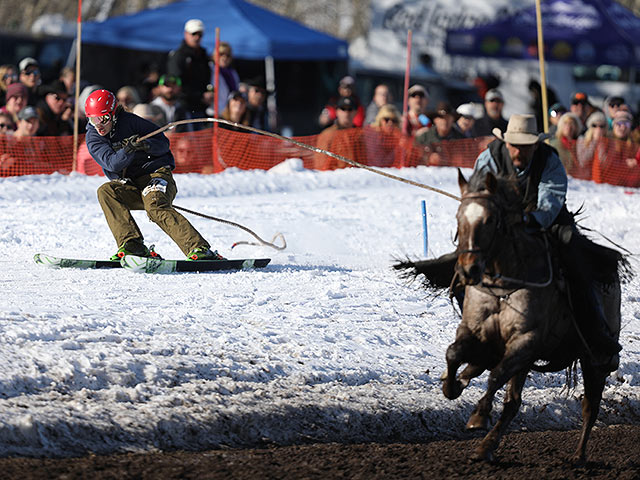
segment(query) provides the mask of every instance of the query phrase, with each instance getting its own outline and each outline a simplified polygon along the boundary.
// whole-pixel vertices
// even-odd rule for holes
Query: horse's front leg
[[[460,377],[457,377],[457,370],[462,364],[470,362],[477,357],[476,351],[479,345],[479,341],[475,338],[469,330],[461,325],[458,329],[455,342],[449,346],[446,353],[447,369],[441,378],[443,381],[443,392],[446,397],[451,400],[459,397],[463,390],[468,384],[470,379],[482,373],[484,367],[475,373],[480,367],[473,366],[471,363],[464,369]]]
[[[532,358],[533,345],[535,340],[532,334],[525,334],[513,339],[507,344],[505,354],[500,362],[489,374],[487,390],[485,394],[479,401],[467,424],[467,428],[485,428],[488,424],[490,414],[495,393],[511,378],[516,377],[515,383],[524,374],[523,382],[533,362]],[[510,411],[516,403],[519,408],[519,403],[512,402],[506,415],[502,417],[500,422],[487,435],[478,449],[474,458],[489,460],[493,459],[493,451],[497,448],[502,434],[506,429],[512,418],[511,413],[515,414],[518,410]]]
[[[474,459],[486,460],[490,462],[494,460],[494,452],[509,425],[518,412],[522,402],[521,393],[528,374],[528,370],[523,370],[509,380],[504,402],[503,407],[503,411],[498,421],[489,433],[484,438],[474,454]]]
[[[594,367],[589,361],[581,361],[584,384],[584,396],[582,402],[582,409],[583,423],[579,442],[576,450],[570,460],[576,464],[583,464],[586,460],[586,447],[592,428],[596,421],[599,411],[602,394],[608,373],[605,368]]]

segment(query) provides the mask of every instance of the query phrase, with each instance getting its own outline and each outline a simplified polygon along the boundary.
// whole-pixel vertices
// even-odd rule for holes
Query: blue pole
[[[421,202],[423,226],[423,238],[424,256],[427,257],[428,255],[428,235],[427,220],[426,207],[426,203],[423,199]]]

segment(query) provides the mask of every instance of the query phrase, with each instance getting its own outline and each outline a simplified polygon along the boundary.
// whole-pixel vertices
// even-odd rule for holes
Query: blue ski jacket
[[[173,170],[175,166],[174,158],[170,150],[170,143],[167,137],[162,133],[157,134],[147,140],[149,147],[148,151],[137,151],[130,153],[125,152],[121,144],[124,139],[136,134],[143,136],[156,130],[158,126],[153,123],[134,114],[124,111],[119,107],[116,113],[113,128],[103,138],[89,122],[87,126],[86,143],[90,154],[103,170],[108,179],[113,180],[127,178],[134,178],[151,173],[162,167],[168,166]]]

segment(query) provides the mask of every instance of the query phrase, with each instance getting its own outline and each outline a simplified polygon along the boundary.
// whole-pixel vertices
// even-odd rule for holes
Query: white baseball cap
[[[204,24],[201,20],[197,19],[191,19],[186,22],[184,27],[184,31],[192,34],[197,32],[201,32],[204,34],[205,29]]]
[[[482,105],[475,103],[471,102],[462,104],[457,107],[456,112],[460,115],[467,117],[473,117],[474,119],[478,119],[482,117],[484,112]]]

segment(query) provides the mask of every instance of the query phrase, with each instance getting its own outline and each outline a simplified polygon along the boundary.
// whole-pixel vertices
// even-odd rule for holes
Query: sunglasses
[[[197,36],[201,37],[203,36],[203,32],[194,32],[189,35],[193,36]]]
[[[11,127],[11,125],[10,124],[0,123],[0,128],[7,128],[7,129]]]
[[[425,94],[421,92],[415,92],[411,94],[410,93],[410,97],[425,97]]]
[[[489,100],[488,101],[488,102],[493,103],[503,103],[503,101],[498,98],[494,98]]]
[[[7,73],[9,74],[4,74],[2,78],[4,79],[2,80],[17,80],[18,78],[18,76],[14,73]]]
[[[94,126],[104,125],[111,121],[112,116],[109,114],[105,114],[107,115],[97,116],[92,116],[88,117],[89,122]]]
[[[625,121],[621,121],[619,122],[614,122],[614,126],[630,127],[631,126],[631,122]]]
[[[34,75],[40,75],[40,71],[37,69],[32,69],[34,70],[25,71],[21,72],[25,75],[29,75],[27,76]]]
[[[608,105],[613,108],[617,108],[621,106],[624,103],[622,102],[613,102]]]

